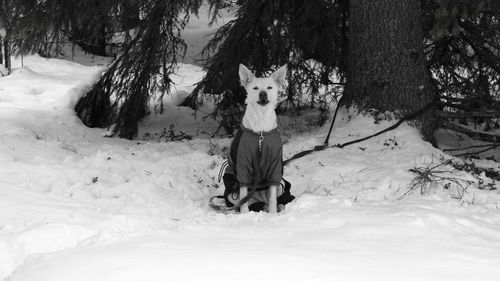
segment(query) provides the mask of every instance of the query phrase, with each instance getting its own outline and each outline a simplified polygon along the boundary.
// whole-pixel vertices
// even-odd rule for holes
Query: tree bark
[[[376,109],[381,112],[389,111],[401,115],[405,115],[420,110],[433,101],[433,92],[431,88],[430,78],[426,69],[423,47],[423,34],[421,22],[421,12],[420,1],[408,0],[381,0],[377,1],[363,0],[351,0],[349,8],[350,12],[349,24],[347,70],[347,82],[345,98],[346,104],[350,106],[354,105],[360,110]],[[419,118],[416,124],[425,139],[433,141],[433,132],[436,127],[429,110]]]
[[[5,68],[7,69],[8,73],[9,74],[10,74],[12,70],[11,59],[10,39],[11,34],[10,30],[6,30],[6,35],[4,39],[4,56]]]
[[[88,35],[89,30],[74,28],[72,35],[71,40],[79,46],[86,52],[96,55],[102,56],[106,56],[106,43],[105,32],[106,28],[104,23],[97,26],[95,26],[91,33]]]
[[[131,29],[137,27],[140,21],[140,13],[139,4],[137,0],[126,0],[124,1],[123,2],[122,23],[122,31],[130,30]]]
[[[4,40],[2,36],[0,36],[0,64],[3,64],[4,59],[3,58],[3,54],[2,50],[3,44],[3,40]]]

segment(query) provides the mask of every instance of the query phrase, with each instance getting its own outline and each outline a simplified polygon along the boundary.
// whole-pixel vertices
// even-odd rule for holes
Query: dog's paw
[[[278,204],[277,207],[277,211],[278,213],[284,211],[285,209],[285,205],[283,204]]]

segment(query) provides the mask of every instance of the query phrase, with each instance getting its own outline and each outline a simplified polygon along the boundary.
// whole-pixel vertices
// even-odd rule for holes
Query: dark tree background
[[[288,64],[288,83],[283,92],[287,99],[278,109],[299,112],[306,107],[316,107],[328,113],[328,99],[339,99],[342,94],[344,106],[355,106],[362,112],[392,112],[397,118],[417,110],[434,100],[435,106],[414,123],[429,141],[436,125],[444,125],[447,118],[460,118],[464,124],[471,117],[499,117],[500,66],[499,1],[491,0],[400,0],[296,0],[240,0],[236,1],[208,0],[214,21],[223,8],[230,6],[237,8],[235,20],[229,22],[218,31],[204,50],[206,75],[184,104],[195,107],[205,94],[215,97],[217,104],[213,116],[229,134],[239,123],[244,107],[245,93],[238,83],[237,66],[243,62],[259,75],[267,74],[284,64]],[[203,0],[130,0],[73,1],[0,0],[0,25],[7,30],[6,48],[17,53],[37,52],[46,56],[56,53],[60,44],[69,41],[80,45],[91,53],[110,54],[109,38],[117,32],[124,32],[126,40],[114,48],[117,58],[76,107],[78,115],[88,126],[113,127],[113,132],[124,138],[136,137],[138,123],[148,112],[148,103],[159,100],[158,95],[168,94],[177,61],[184,54],[185,46],[179,35],[192,14],[198,11]]]
[[[285,93],[287,101],[281,108],[299,111],[308,106],[328,106],[323,103],[325,95],[320,95],[320,89],[331,94],[340,94],[340,89],[330,79],[330,74],[344,65],[347,1],[326,1],[320,0],[298,1],[279,1],[251,0],[247,1],[239,1],[240,5],[237,12],[237,18],[221,28],[205,48],[205,54],[213,54],[204,62],[208,73],[198,85],[185,104],[194,107],[200,95],[214,95],[218,103],[213,115],[230,134],[238,125],[244,111],[245,93],[238,80],[238,66],[241,62],[250,67],[259,77],[270,73],[283,64],[288,64],[287,87]]]
[[[164,93],[168,94],[171,81],[169,76],[174,73],[177,57],[185,51],[185,44],[180,38],[180,31],[186,23],[186,18],[181,18],[181,9],[186,9],[176,1],[155,0],[144,7],[148,12],[143,21],[139,23],[134,38],[127,44],[122,53],[107,70],[86,96],[82,98],[76,106],[76,111],[85,124],[93,127],[114,124],[113,132],[124,138],[134,138],[138,130],[138,122],[147,115],[148,103],[151,97],[160,92],[160,101]],[[113,93],[114,101],[110,99]]]
[[[314,96],[333,83],[329,77],[340,75],[340,86],[346,83],[346,87],[326,88],[326,92],[335,96],[345,91],[342,103],[347,106],[354,106],[363,112],[379,113],[392,112],[398,118],[431,106],[414,124],[420,129],[424,138],[433,142],[433,133],[437,126],[446,123],[441,119],[450,117],[463,119],[478,116],[484,116],[487,109],[490,117],[500,117],[498,104],[500,69],[498,65],[500,54],[498,19],[500,14],[499,1],[445,0],[402,1],[335,0],[310,1],[241,1],[237,19],[220,30],[209,46],[215,45],[219,47],[218,51],[207,60],[207,75],[195,90],[194,95],[201,93],[220,96],[215,116],[229,132],[238,123],[243,108],[244,94],[238,83],[235,70],[238,62],[245,62],[258,73],[262,73],[279,65],[281,56],[290,63],[289,83],[286,93],[290,100],[296,99],[308,89],[307,95]],[[323,66],[316,76],[299,70],[301,65],[308,65],[309,59],[313,59]],[[279,44],[269,44],[266,38],[278,33]],[[260,33],[256,36],[252,30],[255,26]],[[259,44],[267,47],[263,52]],[[279,33],[271,30],[282,28]],[[473,112],[480,108],[482,112]]]

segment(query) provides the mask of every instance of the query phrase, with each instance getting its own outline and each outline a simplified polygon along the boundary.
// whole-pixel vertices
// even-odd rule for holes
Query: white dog
[[[277,128],[277,117],[275,113],[275,109],[278,103],[278,92],[285,80],[287,70],[286,65],[281,67],[269,77],[263,78],[257,78],[242,64],[239,65],[239,75],[241,82],[247,93],[246,103],[247,107],[242,122],[243,126],[255,132],[270,131]]]
[[[278,187],[283,176],[282,161],[282,144],[279,132],[275,110],[278,103],[278,91],[284,83],[286,75],[286,65],[280,68],[270,76],[265,78],[256,78],[244,65],[240,64],[239,69],[239,75],[241,82],[247,93],[246,108],[242,121],[242,126],[238,131],[231,145],[230,162],[234,173],[240,185],[239,198],[245,198],[248,194],[248,188],[269,187],[265,192],[267,196],[265,203],[269,213],[277,213],[277,207]],[[242,213],[248,212],[248,201],[239,206]],[[262,193],[254,195],[262,197]]]

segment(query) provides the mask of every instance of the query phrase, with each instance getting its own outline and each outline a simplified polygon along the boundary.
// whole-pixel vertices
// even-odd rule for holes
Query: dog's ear
[[[282,86],[285,80],[287,72],[287,65],[285,64],[277,70],[271,75],[272,78],[278,85],[280,87]]]
[[[241,83],[242,86],[245,87],[255,79],[255,77],[247,67],[242,64],[240,64],[239,67],[239,75]]]

